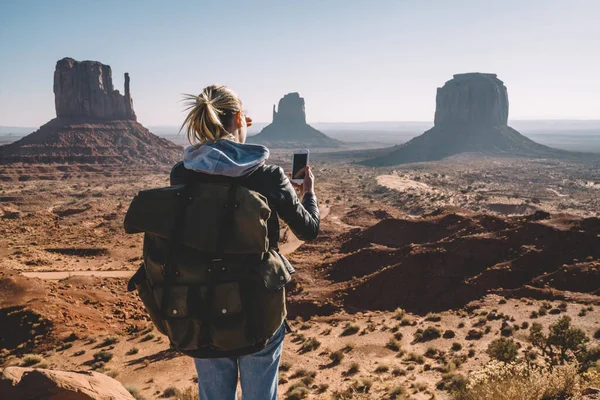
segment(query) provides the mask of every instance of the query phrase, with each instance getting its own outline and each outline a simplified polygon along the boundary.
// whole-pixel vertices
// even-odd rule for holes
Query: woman
[[[278,215],[284,220],[297,237],[303,240],[309,240],[317,237],[319,229],[319,214],[317,198],[314,192],[314,176],[307,165],[303,184],[298,186],[303,200],[300,202],[290,181],[280,167],[266,164],[270,151],[262,145],[245,144],[247,129],[253,120],[243,114],[241,101],[236,94],[225,86],[212,85],[205,88],[199,96],[187,95],[189,113],[181,127],[185,130],[191,146],[185,149],[183,162],[176,163],[171,172],[171,185],[194,182],[217,182],[233,178],[239,178],[241,186],[259,193],[267,198],[271,213],[268,223],[268,238],[272,248],[276,248],[280,238]],[[270,339],[266,347],[255,353],[238,357],[195,359],[199,385],[200,399],[205,400],[235,400],[239,370],[243,400],[275,400],[277,396],[278,370],[285,330],[283,324]]]

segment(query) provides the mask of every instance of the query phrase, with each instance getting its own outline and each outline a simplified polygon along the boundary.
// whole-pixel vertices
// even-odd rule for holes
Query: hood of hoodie
[[[255,170],[264,164],[270,154],[268,149],[262,145],[252,144],[244,144],[228,140],[220,140],[215,142],[204,144],[198,147],[188,146],[184,151],[184,167],[187,169],[212,175],[220,175],[230,177],[238,177],[243,176]]]

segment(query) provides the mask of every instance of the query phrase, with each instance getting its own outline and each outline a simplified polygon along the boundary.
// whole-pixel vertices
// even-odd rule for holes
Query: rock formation
[[[153,134],[137,122],[130,93],[130,81],[129,74],[125,74],[125,94],[121,95],[118,90],[114,90],[110,66],[94,61],[78,62],[68,57],[57,62],[54,77],[55,104],[57,117],[42,126],[35,132],[11,144],[0,146],[0,164],[29,163],[124,164],[138,164],[155,165],[172,164],[181,158],[181,148],[173,143]]]
[[[280,99],[278,109],[273,106],[273,122],[267,126],[257,135],[248,137],[248,141],[252,143],[259,143],[267,145],[271,147],[291,147],[295,148],[316,147],[336,147],[343,144],[339,141],[331,138],[306,123],[305,103],[304,98],[300,97],[299,93],[289,93]]]
[[[110,66],[94,61],[87,61],[79,62],[69,58],[65,58],[57,62],[54,74],[54,87],[56,114],[58,118],[83,117],[88,117],[106,120],[136,120],[129,88],[130,81],[129,74],[125,73],[125,96],[121,95],[118,90],[114,90],[112,79],[112,72]]]
[[[387,166],[407,163],[439,160],[455,154],[470,152],[515,156],[536,157],[571,157],[575,154],[541,145],[529,139],[507,125],[509,107],[507,90],[503,83],[495,74],[473,73],[456,75],[441,88],[437,90],[435,117],[433,128],[390,151],[382,151],[381,155],[363,162],[364,165],[379,166]]]
[[[437,88],[436,107],[434,123],[437,126],[479,126],[484,127],[488,126],[507,125],[509,107],[507,90],[502,81],[494,74],[468,73],[454,75],[454,79],[447,82],[442,88]]]
[[[273,123],[294,124],[306,124],[305,102],[303,98],[299,96],[299,93],[289,93],[280,99],[277,112],[274,104],[273,108]]]
[[[125,389],[121,383],[104,374],[96,372],[81,372],[13,367],[6,367],[0,376],[0,399],[6,399],[73,400],[102,400],[106,399],[123,400],[134,400],[133,396]]]

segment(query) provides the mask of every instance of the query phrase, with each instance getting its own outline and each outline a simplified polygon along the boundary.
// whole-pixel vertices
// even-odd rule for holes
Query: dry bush
[[[569,365],[558,366],[552,370],[537,368],[530,368],[525,364],[508,364],[497,361],[491,361],[481,370],[471,375],[464,389],[454,392],[452,400],[545,400],[579,398],[581,377],[577,373],[577,366]]]
[[[321,343],[318,339],[314,338],[310,338],[303,343],[299,351],[301,353],[306,353],[317,349],[320,347]]]
[[[360,327],[358,325],[349,323],[344,327],[344,329],[341,334],[341,336],[347,336],[355,334],[360,330]]]
[[[199,400],[199,396],[198,391],[196,388],[187,388],[186,390],[180,391],[179,392],[176,398],[176,400]]]
[[[441,337],[442,335],[441,330],[433,326],[430,326],[424,329],[426,330],[421,329],[417,329],[414,335],[414,342],[424,342],[433,340]]]
[[[489,345],[487,349],[487,353],[490,357],[499,361],[506,362],[512,362],[516,360],[518,354],[519,346],[514,340],[510,339],[503,338],[499,338],[492,341]]]

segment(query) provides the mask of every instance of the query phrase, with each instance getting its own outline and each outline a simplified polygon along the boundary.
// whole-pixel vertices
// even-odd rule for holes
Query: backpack
[[[235,180],[224,183],[194,183],[140,191],[134,198],[126,215],[124,224],[126,233],[144,233],[143,262],[129,284],[130,290],[136,290],[156,328],[170,339],[171,346],[185,354],[196,358],[229,357],[253,353],[265,347],[268,340],[284,322],[286,314],[284,286],[291,280],[290,271],[294,270],[276,249],[270,248],[267,233],[267,222],[271,214],[266,197],[243,187]]]

